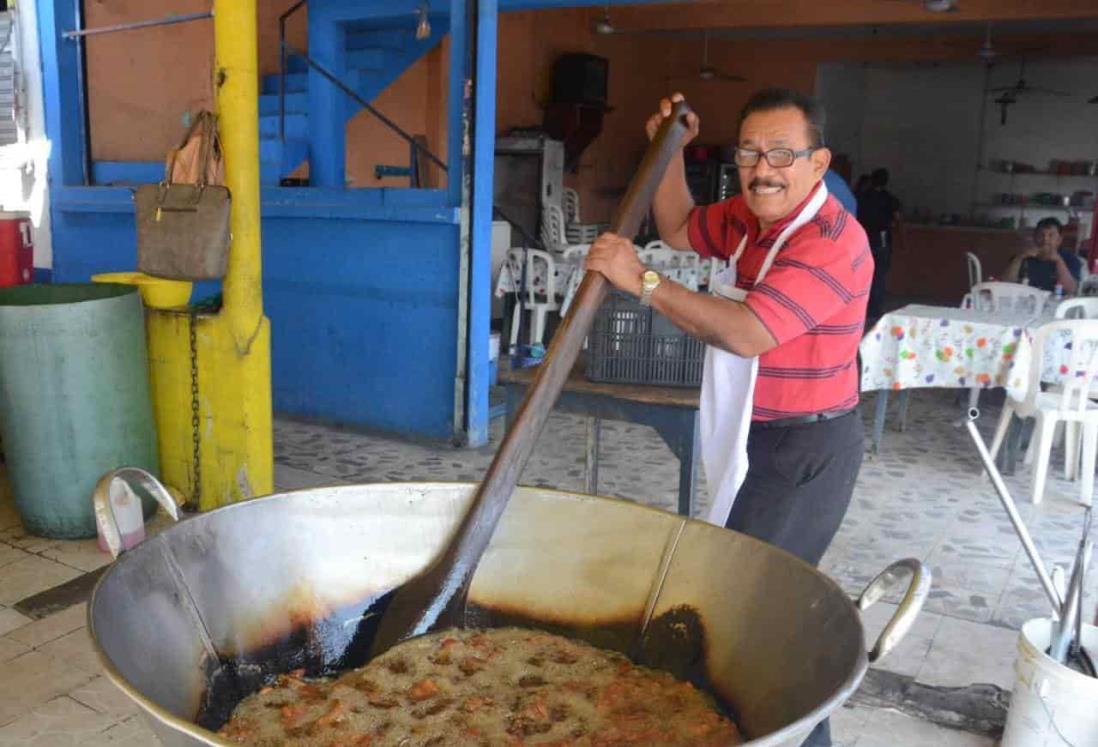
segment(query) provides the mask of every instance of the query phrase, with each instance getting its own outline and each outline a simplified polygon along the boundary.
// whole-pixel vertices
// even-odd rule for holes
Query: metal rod
[[[1053,634],[1050,645],[1049,656],[1061,664],[1065,663],[1070,645],[1076,628],[1075,621],[1080,612],[1082,590],[1080,586],[1083,578],[1084,567],[1092,545],[1085,536],[1077,552],[1070,579],[1067,587],[1064,608],[1058,624],[1053,627]]]
[[[128,23],[63,32],[62,37],[67,38],[74,38],[133,30],[145,28],[171,25],[213,18],[213,13],[209,11],[201,13],[196,13]]]
[[[980,411],[975,408],[970,408],[965,425],[976,447],[985,469],[990,477],[1002,504],[1008,515],[1038,576],[1040,583],[1057,615],[1062,613],[1064,603],[1056,590],[1033,541],[997,468],[975,423]]]
[[[285,142],[285,101],[288,52],[286,42],[286,26],[288,18],[305,5],[306,0],[299,0],[279,17],[280,76],[279,81],[279,135],[280,141]]]
[[[287,66],[287,52],[285,42],[285,21],[280,18],[280,66],[279,89],[279,138],[281,142],[285,143],[285,97]]]
[[[391,130],[419,151],[444,171],[448,171],[447,165],[434,154],[415,140],[413,136],[409,134],[398,125],[377,109],[333,74],[306,54],[287,44],[285,49],[303,58],[307,64],[340,89],[344,93],[377,118]]]

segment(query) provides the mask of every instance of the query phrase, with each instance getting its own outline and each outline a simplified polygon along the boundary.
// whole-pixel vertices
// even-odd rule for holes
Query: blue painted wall
[[[451,436],[453,401],[453,364],[456,354],[455,326],[457,290],[456,226],[373,221],[270,218],[264,219],[265,305],[272,322],[275,407],[276,411],[351,423],[414,435],[444,438]]]
[[[446,193],[432,190],[381,190],[335,191],[270,188],[263,191],[263,245],[265,310],[272,323],[273,396],[276,411],[418,436],[447,439],[452,436],[453,382],[457,296],[457,210],[446,206]],[[124,188],[80,187],[54,191],[54,282],[82,282],[98,271],[133,269],[137,257],[131,192]],[[217,293],[217,283],[201,283],[195,298]]]

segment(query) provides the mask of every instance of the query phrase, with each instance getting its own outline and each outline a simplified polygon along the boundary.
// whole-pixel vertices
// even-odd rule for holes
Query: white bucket
[[[1041,618],[1030,620],[1022,626],[1018,646],[1019,654],[1015,665],[1016,677],[1001,747],[1092,747],[1098,744],[1098,678],[1091,678],[1056,662],[1044,653],[1050,643],[1052,620]],[[1084,624],[1082,634],[1083,645],[1093,657],[1098,653],[1098,628]]]

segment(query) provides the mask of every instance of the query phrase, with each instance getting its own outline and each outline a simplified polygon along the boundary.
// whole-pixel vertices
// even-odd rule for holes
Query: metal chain
[[[201,458],[200,413],[198,375],[198,355],[196,331],[197,323],[197,310],[195,306],[191,306],[189,316],[190,325],[189,332],[190,357],[191,393],[191,416],[193,451],[193,493],[191,499],[195,510],[199,508],[201,495]]]

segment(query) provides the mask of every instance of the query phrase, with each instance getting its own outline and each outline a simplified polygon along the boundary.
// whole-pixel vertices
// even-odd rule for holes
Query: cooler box
[[[31,283],[33,271],[33,246],[31,238],[31,225],[29,216],[24,213],[0,212],[0,287],[4,287]]]

